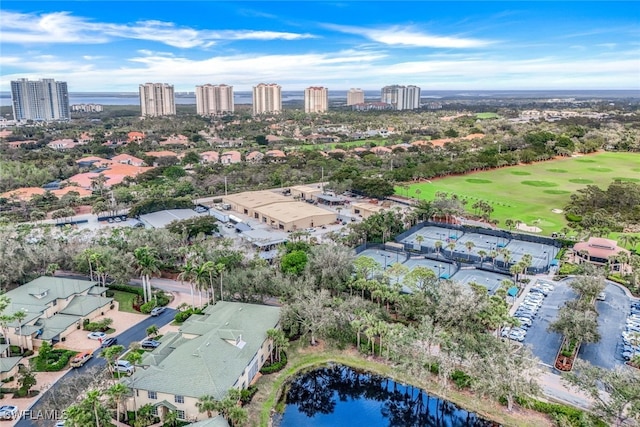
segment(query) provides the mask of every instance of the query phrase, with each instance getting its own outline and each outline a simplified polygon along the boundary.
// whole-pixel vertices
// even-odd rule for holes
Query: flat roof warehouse
[[[223,202],[229,204],[234,211],[241,213],[272,227],[287,231],[331,224],[336,221],[337,217],[335,213],[310,204],[292,200],[291,198],[271,191],[255,191],[223,196]]]

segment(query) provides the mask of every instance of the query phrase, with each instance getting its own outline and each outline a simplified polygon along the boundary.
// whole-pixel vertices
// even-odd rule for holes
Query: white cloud
[[[179,48],[203,48],[210,47],[218,41],[232,40],[296,40],[316,37],[307,33],[248,30],[198,30],[188,27],[179,27],[173,23],[153,20],[141,21],[131,24],[123,24],[94,22],[82,17],[73,16],[67,12],[58,12],[43,14],[27,14],[4,11],[3,18],[0,22],[0,31],[3,43],[24,44],[44,43],[49,44],[93,44],[104,43],[116,39],[135,39],[153,41]]]
[[[69,61],[59,57],[43,56],[34,57],[13,55],[3,58],[3,64],[14,69],[21,67],[25,72],[3,76],[2,87],[5,91],[10,80],[22,77],[38,78],[49,77],[67,81],[71,91],[135,91],[140,83],[149,81],[173,83],[178,91],[193,91],[196,84],[223,83],[233,85],[236,90],[247,90],[261,82],[276,82],[286,90],[300,90],[312,84],[324,85],[330,89],[345,89],[354,85],[368,89],[376,89],[388,84],[416,84],[427,92],[431,89],[590,89],[631,89],[637,87],[637,77],[640,73],[636,50],[613,58],[598,57],[573,59],[545,56],[528,59],[517,59],[501,57],[488,57],[479,53],[467,58],[439,53],[419,60],[401,60],[382,51],[370,50],[344,50],[330,53],[315,53],[268,55],[250,54],[215,56],[202,59],[194,59],[183,56],[168,56],[163,52],[141,51],[129,58],[124,58],[112,67],[92,66],[84,61]]]
[[[324,24],[326,28],[345,33],[359,35],[379,43],[392,46],[430,47],[433,48],[477,48],[486,46],[495,42],[494,41],[452,36],[445,36],[435,35],[419,31],[410,27],[405,27],[395,26],[384,28],[373,28],[333,25],[332,24]]]

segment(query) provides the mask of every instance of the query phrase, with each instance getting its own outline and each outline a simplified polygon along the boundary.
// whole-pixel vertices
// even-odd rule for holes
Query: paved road
[[[118,345],[123,345],[126,349],[131,342],[140,341],[146,337],[146,328],[152,325],[158,326],[159,328],[171,322],[175,318],[176,310],[168,308],[165,312],[158,316],[154,317],[150,316],[139,323],[124,331],[117,335]],[[86,363],[83,367],[76,369],[72,369],[65,374],[61,379],[71,375],[76,375],[91,367],[105,367],[106,363],[105,359],[99,357],[101,349],[97,349],[94,353],[94,357]],[[35,420],[23,419],[14,424],[18,427],[39,427]],[[51,388],[43,393],[42,398],[52,391],[58,387],[58,383],[54,383]],[[30,408],[34,414],[40,409],[38,401]],[[58,408],[61,410],[67,409],[65,408]],[[51,421],[51,426],[55,423]]]
[[[621,334],[625,327],[626,319],[630,309],[630,301],[628,297],[620,287],[609,283],[605,289],[606,298],[605,301],[597,301],[596,308],[599,314],[598,321],[598,328],[600,333],[601,339],[598,343],[586,344],[582,345],[578,356],[582,359],[588,361],[592,364],[607,369],[613,369],[624,364],[620,351],[622,343]]]

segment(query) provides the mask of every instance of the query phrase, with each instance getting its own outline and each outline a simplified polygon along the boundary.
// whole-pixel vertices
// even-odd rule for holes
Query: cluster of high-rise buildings
[[[11,82],[12,103],[15,121],[35,120],[40,121],[69,120],[70,116],[69,96],[66,82],[58,82],[52,79],[33,81],[26,79],[21,79]],[[166,83],[146,83],[139,85],[141,116],[147,117],[176,115],[174,86]],[[206,84],[196,86],[196,107],[198,115],[209,116],[233,113],[235,109],[233,87],[225,84]],[[407,110],[420,108],[421,89],[416,86],[393,85],[382,87],[380,104],[390,109]],[[266,84],[262,83],[253,87],[253,115],[276,114],[282,112],[282,87],[274,83]],[[306,113],[322,113],[329,110],[328,88],[319,86],[313,86],[304,89],[304,109]],[[347,94],[347,105],[357,109],[366,107],[364,91],[358,88],[351,88]],[[74,105],[73,111],[101,111],[101,106]]]
[[[197,114],[207,116],[234,113],[234,101],[233,86],[222,84],[216,85],[207,84],[196,86],[196,104]],[[167,103],[166,99],[173,99],[173,86],[162,83],[148,83],[140,86],[140,102],[143,116],[175,115],[175,106],[174,102]],[[420,109],[421,88],[414,86],[391,85],[383,87],[381,91],[381,103],[391,109],[402,110]],[[253,115],[276,114],[282,112],[282,89],[280,85],[274,83],[266,84],[262,83],[253,87]],[[329,110],[328,88],[319,86],[313,86],[304,89],[304,107],[305,113],[322,113]],[[366,105],[363,89],[353,88],[347,92],[347,106],[357,107]],[[166,108],[159,108],[166,104]],[[153,105],[153,109],[148,106]]]

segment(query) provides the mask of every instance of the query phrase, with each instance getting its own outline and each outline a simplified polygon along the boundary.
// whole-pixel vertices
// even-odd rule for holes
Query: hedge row
[[[142,288],[128,285],[116,284],[109,284],[108,287],[110,290],[126,292],[136,294],[142,297],[144,296],[144,293]]]
[[[281,353],[280,362],[275,362],[269,365],[265,365],[260,371],[260,373],[265,374],[269,374],[277,372],[281,370],[286,366],[287,362],[287,358],[286,353],[282,352]]]

